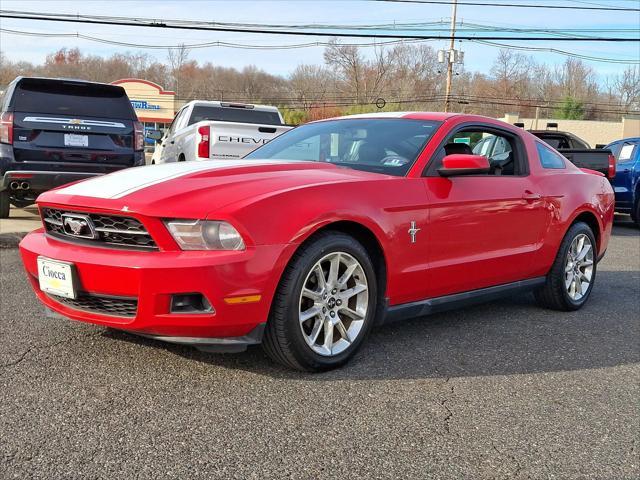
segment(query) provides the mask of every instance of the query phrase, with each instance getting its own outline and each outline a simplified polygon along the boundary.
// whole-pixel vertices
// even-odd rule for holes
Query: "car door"
[[[612,183],[616,197],[616,209],[623,211],[630,211],[633,206],[633,198],[634,188],[633,173],[637,147],[637,143],[633,141],[621,141],[611,145],[608,147],[616,158],[616,176]]]
[[[473,125],[460,126],[437,150],[428,167],[423,178],[430,204],[430,219],[427,233],[429,245],[429,296],[434,297],[508,283],[530,277],[550,219],[544,198],[529,175],[529,165],[525,147],[519,136],[512,132],[489,125]],[[482,142],[480,149],[485,151],[489,142],[492,150],[487,155],[491,166],[490,174],[447,177],[441,177],[437,171],[447,153],[473,153],[474,147]],[[466,139],[467,145],[461,145],[456,139]]]
[[[181,155],[185,160],[195,160],[195,128],[190,125],[191,109],[189,108],[185,108],[181,116],[177,121],[174,135],[174,139],[176,150],[176,154],[180,159]]]
[[[171,124],[163,140],[162,144],[162,148],[161,159],[162,163],[173,162],[177,161],[177,151],[175,143],[175,134],[177,126],[184,114],[185,108],[180,109]]]

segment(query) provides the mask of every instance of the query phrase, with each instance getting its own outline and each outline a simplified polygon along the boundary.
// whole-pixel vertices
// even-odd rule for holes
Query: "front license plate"
[[[68,134],[64,134],[64,145],[74,147],[88,147],[88,135]]]
[[[75,280],[74,276],[75,274],[74,267],[72,263],[58,261],[49,259],[42,257],[37,257],[39,285],[42,291],[55,295],[73,299],[76,298]]]

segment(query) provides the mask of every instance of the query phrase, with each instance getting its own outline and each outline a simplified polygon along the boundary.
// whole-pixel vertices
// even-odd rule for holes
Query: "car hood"
[[[79,182],[44,193],[38,199],[38,203],[53,204],[127,211],[153,216],[184,218],[205,218],[208,213],[227,205],[281,193],[289,190],[331,183],[362,181],[385,178],[387,176],[338,167],[329,163],[283,160],[214,160],[198,162],[183,162],[132,168]]]

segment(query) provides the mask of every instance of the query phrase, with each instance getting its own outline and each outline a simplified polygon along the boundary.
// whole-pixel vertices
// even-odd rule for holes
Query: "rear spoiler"
[[[580,168],[581,171],[588,174],[593,174],[593,175],[605,177],[605,174],[601,172],[595,170],[584,168]]]

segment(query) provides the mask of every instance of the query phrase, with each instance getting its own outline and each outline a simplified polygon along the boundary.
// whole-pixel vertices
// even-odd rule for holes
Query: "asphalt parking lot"
[[[558,313],[537,308],[530,295],[378,328],[351,364],[341,370],[315,375],[291,372],[271,363],[258,348],[237,355],[213,355],[46,315],[27,285],[16,249],[0,250],[0,478],[433,478],[631,479],[639,477],[640,385],[640,231],[625,220],[618,222],[589,304],[577,313]]]

